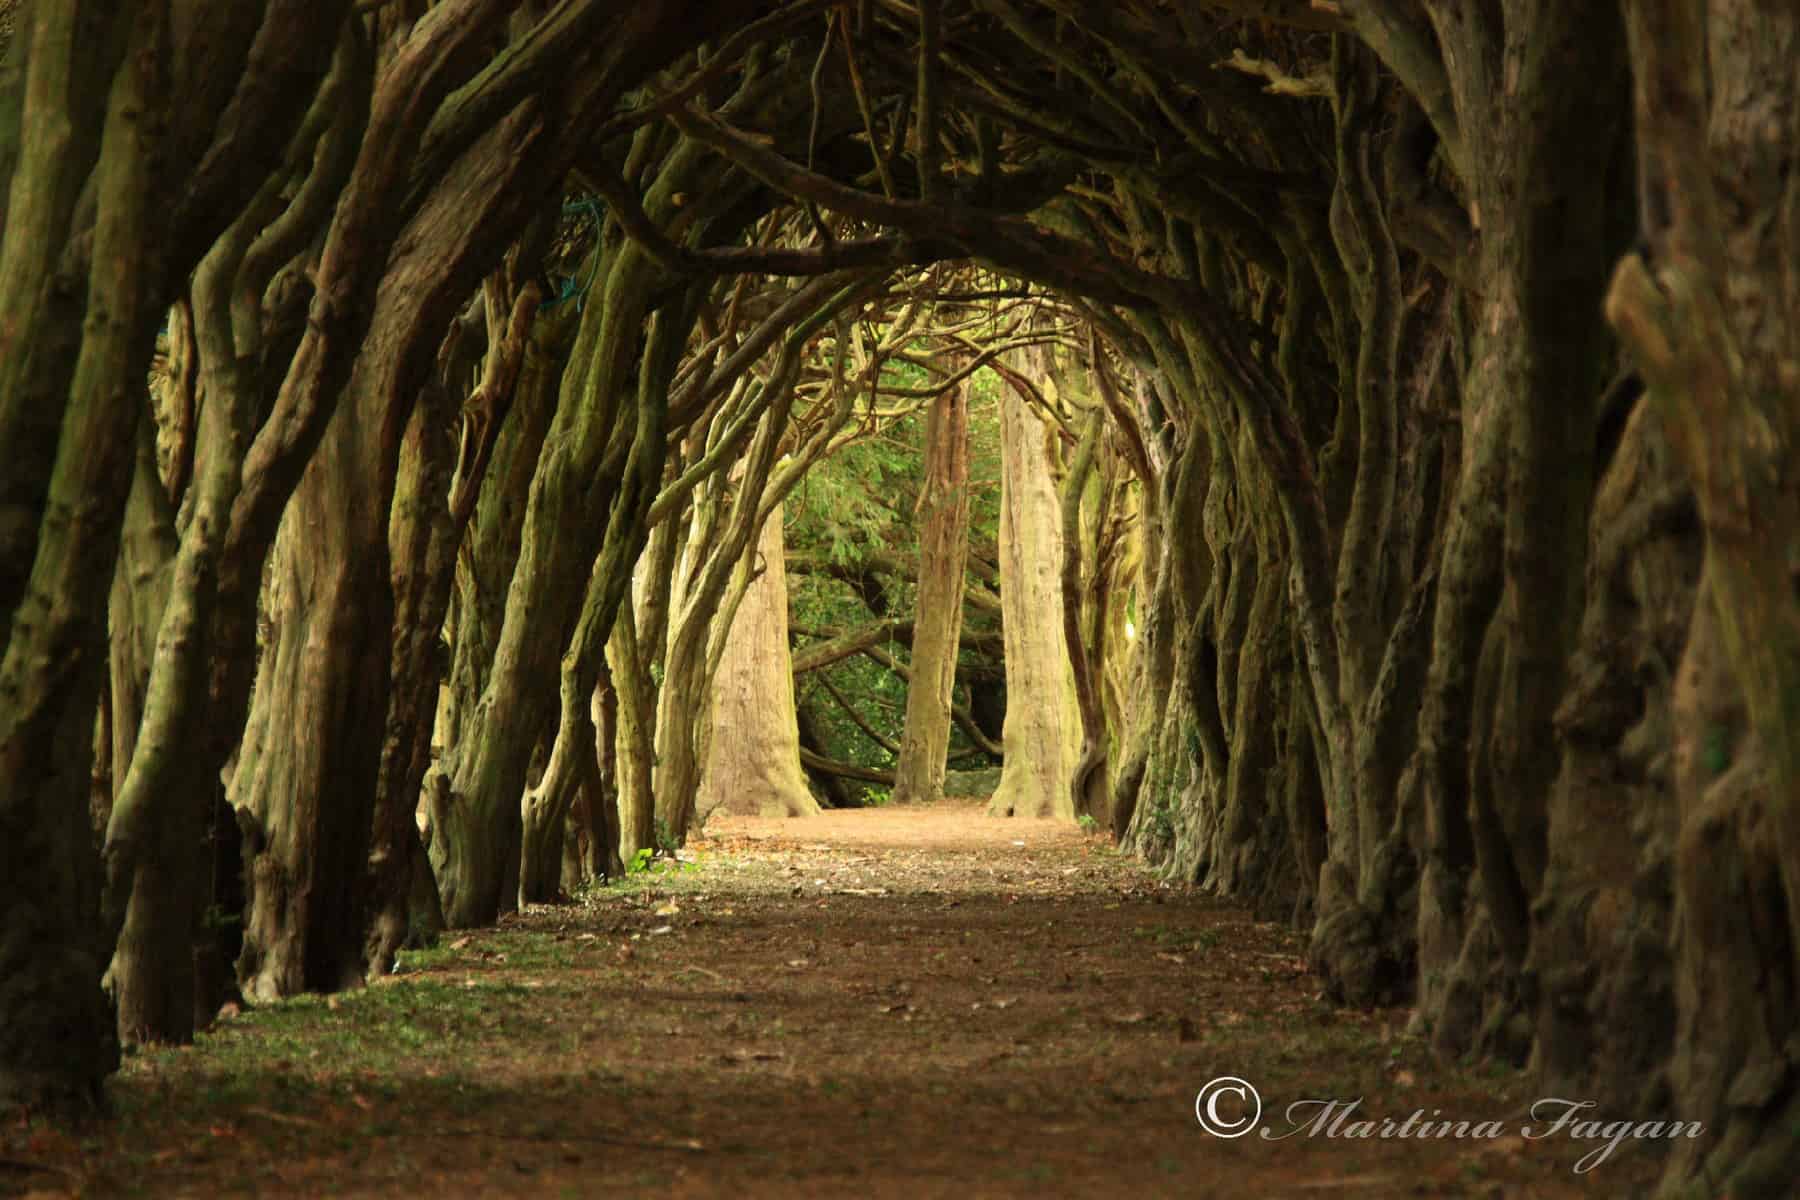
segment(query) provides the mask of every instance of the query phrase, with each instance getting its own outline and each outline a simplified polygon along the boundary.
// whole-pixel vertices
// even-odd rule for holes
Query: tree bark
[[[383,859],[392,869],[368,872],[395,654],[395,595],[390,563],[390,524],[404,431],[440,339],[457,310],[536,206],[526,198],[553,170],[555,149],[540,138],[537,116],[527,107],[478,141],[410,221],[376,296],[375,314],[346,389],[354,407],[340,409],[288,507],[273,563],[275,635],[259,674],[233,785],[233,803],[253,821],[258,833],[249,860],[250,899],[240,977],[248,995],[266,1000],[304,990],[332,991],[359,985],[369,972],[367,937],[380,911],[404,906],[410,881],[410,852],[404,857],[406,806],[397,795],[383,813]],[[404,640],[437,638],[428,603],[413,602],[409,616],[428,624],[404,631]]]
[[[932,402],[927,421],[924,477],[916,512],[921,515],[917,600],[905,721],[895,773],[894,804],[929,803],[942,799],[960,634],[969,518],[969,442],[967,400],[963,386],[943,390]]]
[[[110,942],[101,920],[100,871],[88,818],[95,717],[105,672],[105,594],[114,572],[141,413],[143,371],[153,349],[161,266],[151,243],[159,223],[152,190],[168,88],[167,8],[130,3],[107,20],[60,5],[33,6],[26,123],[32,126],[14,185],[0,264],[0,447],[25,484],[21,495],[11,467],[0,510],[9,525],[0,561],[0,848],[0,905],[9,914],[0,944],[0,1109],[19,1104],[59,1112],[92,1109],[101,1103],[101,1081],[118,1063],[111,1013],[98,985]],[[49,282],[89,153],[96,153],[91,255],[70,254],[66,267],[86,276]],[[57,423],[51,455],[31,459],[30,424]],[[78,344],[67,367],[41,361],[38,356],[72,340]],[[91,124],[78,109],[104,96],[103,117]],[[61,394],[32,397],[28,384],[57,386]],[[99,70],[84,73],[82,59],[98,48]],[[30,484],[48,464],[41,501]],[[78,309],[57,314],[57,290]],[[28,356],[47,379],[30,376]]]
[[[1606,314],[1633,350],[1673,456],[1691,484],[1704,546],[1690,629],[1675,675],[1670,715],[1673,728],[1675,1027],[1669,1072],[1676,1114],[1705,1122],[1704,1137],[1679,1143],[1665,1182],[1670,1195],[1773,1195],[1790,1188],[1800,1145],[1800,1094],[1792,1075],[1800,965],[1800,612],[1792,581],[1800,501],[1790,462],[1800,427],[1800,304],[1795,303],[1794,264],[1800,257],[1800,181],[1793,170],[1800,85],[1792,66],[1800,45],[1800,16],[1787,7],[1727,1],[1638,0],[1626,6],[1634,72],[1638,164],[1646,249],[1618,263]]]
[[[1080,753],[1080,718],[1063,637],[1060,510],[1051,473],[1046,426],[1015,387],[1002,391],[1001,416],[1003,468],[1000,549],[1008,703],[1003,736],[1005,759],[1001,780],[988,808],[994,815],[1075,819],[1070,786]]]
[[[633,444],[633,397],[663,402],[689,329],[667,312],[654,323],[650,347],[639,350],[650,295],[662,277],[649,256],[628,243],[607,264],[588,299],[545,449],[534,477],[523,526],[522,545],[491,672],[473,718],[484,734],[459,744],[447,769],[451,778],[445,804],[433,812],[433,857],[449,925],[460,927],[489,923],[516,903],[523,829],[521,806],[531,754],[539,739],[554,736],[557,715],[540,683],[559,672],[559,660],[580,618],[598,548],[568,535],[571,529],[599,530],[608,541],[616,536],[608,514]],[[670,168],[669,184],[685,177],[679,164]]]
[[[711,688],[711,736],[695,810],[701,823],[714,811],[767,816],[795,817],[815,815],[820,811],[801,770],[798,724],[787,638],[788,600],[784,565],[783,508],[777,503],[764,523],[748,569],[754,573],[731,621]]]

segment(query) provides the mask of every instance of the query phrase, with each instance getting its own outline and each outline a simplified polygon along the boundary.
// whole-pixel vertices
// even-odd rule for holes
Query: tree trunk
[[[454,590],[448,611],[451,663],[435,718],[434,771],[441,772],[460,747],[482,733],[474,718],[490,672],[504,619],[508,588],[518,560],[522,530],[532,479],[556,406],[556,399],[567,363],[566,325],[573,306],[564,306],[552,320],[547,313],[536,327],[509,417],[501,424],[465,535],[459,545]]]
[[[1001,398],[1003,476],[1000,539],[1001,589],[1008,701],[1003,738],[1005,758],[1001,780],[988,808],[994,815],[1075,818],[1070,784],[1080,755],[1081,725],[1063,634],[1061,515],[1051,471],[1047,428],[1016,388],[1007,388]]]
[[[523,820],[520,901],[543,901],[553,898],[562,874],[562,837],[567,817],[578,796],[600,797],[605,785],[598,756],[599,739],[591,708],[606,672],[605,651],[610,632],[631,588],[632,569],[647,540],[645,520],[662,476],[666,451],[666,393],[642,394],[630,437],[626,463],[600,555],[596,558],[580,617],[561,665],[560,721],[550,759],[540,783],[526,794]]]
[[[606,650],[618,698],[615,756],[620,822],[619,854],[626,863],[633,862],[640,851],[657,849],[653,784],[654,740],[657,700],[645,648],[637,635],[637,609],[634,602],[622,605]]]
[[[610,533],[609,509],[631,440],[633,396],[665,395],[687,332],[667,313],[657,319],[648,351],[640,343],[647,307],[661,274],[647,254],[628,244],[605,262],[586,306],[552,426],[533,480],[522,532],[522,547],[511,585],[491,673],[472,718],[482,735],[459,743],[447,768],[451,778],[445,804],[432,814],[433,852],[446,918],[453,928],[487,924],[516,903],[523,829],[521,806],[531,754],[540,738],[555,734],[556,710],[542,681],[559,674],[559,662],[579,619],[596,550],[593,541],[569,536],[572,529]],[[630,386],[630,374],[650,372]]]
[[[965,563],[968,551],[969,497],[968,469],[969,443],[966,389],[959,385],[941,392],[932,402],[927,423],[924,477],[916,512],[922,515],[917,600],[905,721],[895,773],[894,803],[929,803],[942,799],[950,734],[951,712],[961,629]]]
[[[535,280],[519,286],[505,270],[494,272],[483,286],[487,338],[479,385],[465,403],[460,448],[451,445],[450,379],[434,379],[422,388],[404,439],[389,534],[396,601],[392,658],[392,687],[376,786],[367,884],[374,908],[364,962],[368,974],[386,973],[402,944],[417,944],[434,926],[441,928],[441,907],[417,908],[414,876],[431,871],[416,822],[421,784],[430,763],[431,744],[445,664],[441,641],[456,565],[494,447],[512,409],[514,393],[529,353],[528,334],[542,294]],[[537,258],[538,249],[530,238],[509,256],[514,268],[521,257]],[[545,341],[554,336],[552,323],[546,322]]]
[[[167,9],[131,3],[110,14],[59,5],[32,6],[28,99],[23,110],[21,155],[0,255],[0,451],[10,463],[0,499],[5,541],[0,553],[0,860],[0,909],[8,914],[0,949],[0,1109],[20,1104],[62,1112],[99,1106],[102,1080],[118,1063],[111,1013],[98,985],[109,947],[101,916],[101,873],[88,817],[95,716],[106,669],[105,609],[130,482],[145,369],[154,343],[161,266],[152,243],[161,220],[151,190],[168,97]],[[49,286],[76,195],[92,161],[92,253],[68,255],[69,273]],[[52,438],[46,455],[30,442],[33,433]]]
[[[476,0],[453,0],[389,61],[369,119],[380,132],[358,147],[368,109],[369,61],[360,38],[344,38],[335,70],[314,101],[328,131],[315,156],[305,136],[294,147],[313,158],[313,169],[282,214],[262,211],[282,190],[270,182],[208,255],[216,277],[203,302],[196,276],[196,322],[208,307],[201,351],[209,398],[201,419],[215,422],[207,466],[210,494],[186,531],[132,769],[109,826],[106,850],[110,891],[137,899],[132,879],[148,851],[152,831],[173,820],[202,831],[250,701],[255,660],[257,598],[264,557],[292,491],[324,430],[378,304],[377,287],[406,210],[393,202],[435,102],[453,83],[459,47],[486,35],[498,13]],[[330,220],[322,251],[308,277],[316,289],[265,314],[254,302],[231,307],[240,297],[259,298],[273,274],[315,241],[320,223]],[[287,319],[289,309],[308,318],[278,393],[271,398],[255,365],[279,351],[264,322]],[[292,41],[281,53],[316,51],[300,35],[317,36],[295,12],[273,10],[256,45],[266,53],[263,35]],[[185,920],[181,905],[164,905],[145,892],[145,900],[168,911],[158,919]],[[272,400],[269,418],[253,442],[255,414]],[[261,847],[259,830],[245,844],[252,855]],[[315,5],[307,7],[314,21],[331,14]],[[324,28],[327,43],[341,28],[334,22]]]
[[[711,687],[712,724],[706,764],[696,805],[701,823],[714,811],[767,816],[800,817],[820,812],[800,766],[798,726],[787,632],[788,604],[785,569],[782,506],[776,505],[765,521],[749,567],[754,574],[733,616]]]
[[[520,154],[534,121],[529,110],[502,122],[457,163],[409,224],[377,294],[376,312],[346,390],[355,407],[340,410],[288,507],[273,566],[275,635],[258,676],[246,737],[233,783],[233,801],[259,829],[249,862],[250,902],[240,974],[247,993],[258,999],[358,985],[370,972],[367,938],[379,912],[405,906],[411,875],[406,833],[410,797],[392,796],[383,811],[382,869],[368,870],[395,658],[396,597],[390,563],[390,526],[404,431],[440,340],[467,296],[534,209],[525,196],[553,165],[543,144]],[[420,584],[408,597],[401,664],[434,663],[442,606],[430,593],[448,578],[420,579],[418,565],[408,562],[402,582]],[[447,573],[450,538],[444,537],[436,570]]]
[[[170,821],[161,826],[156,849],[140,873],[138,886],[164,899],[171,919],[151,922],[140,904],[121,930],[105,980],[116,1004],[119,1035],[125,1045],[162,1040],[181,1042],[191,1039],[195,1008],[192,965],[183,961],[198,950],[196,936],[200,933],[199,888],[190,884],[202,864],[201,846],[188,822]],[[168,594],[176,544],[173,513],[156,465],[149,424],[140,427],[137,464],[112,600],[111,713],[115,795],[121,793],[135,749],[154,652],[154,641]]]
[[[1705,1123],[1704,1137],[1679,1141],[1666,1179],[1671,1196],[1776,1195],[1790,1189],[1800,1148],[1800,1091],[1792,1069],[1800,1016],[1800,607],[1793,584],[1800,498],[1791,463],[1800,427],[1800,312],[1793,270],[1800,257],[1800,180],[1792,169],[1800,107],[1800,14],[1780,4],[1639,0],[1626,6],[1636,87],[1637,156],[1647,248],[1619,263],[1607,302],[1608,317],[1632,348],[1674,458],[1690,482],[1705,542],[1691,624],[1674,679],[1669,715],[1672,735],[1675,1027],[1669,1073],[1676,1115]]]

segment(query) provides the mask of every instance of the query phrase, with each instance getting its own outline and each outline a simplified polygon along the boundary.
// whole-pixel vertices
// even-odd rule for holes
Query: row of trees
[[[1800,773],[1793,756],[1800,625],[1791,576],[1796,410],[1796,14],[1759,0],[1626,0],[1614,5],[1264,0],[1169,6],[1146,0],[663,0],[267,0],[230,6],[25,0],[0,85],[0,905],[0,1099],[91,1101],[126,1036],[186,1037],[222,955],[253,997],[355,985],[421,923],[480,924],[527,895],[689,827],[718,735],[710,679],[772,695],[733,660],[731,611],[777,612],[774,531],[809,466],[915,403],[931,435],[915,599],[912,621],[910,702],[943,710],[958,597],[992,597],[960,543],[965,370],[998,373],[1004,487],[994,550],[1010,696],[1001,810],[1091,815],[1164,870],[1311,926],[1315,966],[1346,1002],[1407,1002],[1443,1052],[1495,1054],[1632,1113],[1707,1122],[1671,1165],[1670,1185],[1753,1194],[1796,1156],[1795,993],[1800,990]],[[968,263],[1061,303],[1050,332],[1023,306],[977,337],[952,315],[971,284],[935,263]],[[898,747],[901,794],[931,792],[949,734],[926,719]]]

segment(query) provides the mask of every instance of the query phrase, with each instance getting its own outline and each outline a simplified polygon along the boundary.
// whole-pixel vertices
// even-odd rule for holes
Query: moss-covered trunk
[[[231,794],[253,828],[248,854],[249,903],[240,976],[247,993],[265,999],[302,990],[335,990],[362,982],[371,967],[365,942],[380,911],[404,908],[411,876],[407,800],[393,794],[385,807],[377,868],[369,870],[384,743],[388,742],[389,687],[396,658],[410,670],[436,642],[442,614],[435,594],[448,580],[450,537],[441,537],[435,578],[418,578],[419,564],[404,563],[408,625],[397,631],[389,529],[404,435],[415,400],[428,381],[433,355],[457,310],[533,209],[520,193],[544,182],[547,147],[529,137],[534,118],[527,109],[488,133],[455,166],[408,224],[376,295],[374,316],[346,389],[352,405],[341,407],[287,509],[271,570],[273,639],[259,673]],[[415,702],[414,722],[421,735],[429,729],[427,710]]]
[[[1794,266],[1800,259],[1800,180],[1793,168],[1800,107],[1800,16],[1789,7],[1724,0],[1683,4],[1645,0],[1626,6],[1636,90],[1637,156],[1646,248],[1618,264],[1607,313],[1634,353],[1671,452],[1691,488],[1704,544],[1691,618],[1667,710],[1674,825],[1672,862],[1674,1038],[1668,1073],[1675,1115],[1705,1122],[1704,1137],[1680,1142],[1666,1179],[1670,1195],[1776,1196],[1791,1190],[1800,1146],[1800,1089],[1794,1070],[1800,992],[1800,613],[1793,582],[1800,499],[1791,464],[1800,425],[1800,300]]]
[[[101,874],[88,814],[96,710],[106,670],[105,603],[133,470],[143,373],[153,347],[162,269],[153,241],[161,221],[152,194],[169,83],[167,9],[157,4],[126,4],[111,12],[52,4],[30,10],[28,80],[15,179],[0,257],[0,448],[10,464],[0,502],[6,533],[0,556],[0,904],[8,914],[0,948],[0,1109],[17,1104],[61,1112],[97,1106],[102,1080],[118,1062],[111,1012],[98,986],[110,943],[101,918]],[[64,254],[81,179],[90,184],[92,236]]]
[[[558,676],[560,660],[579,619],[596,555],[595,532],[610,541],[609,508],[624,471],[638,396],[665,395],[688,330],[673,310],[658,317],[646,348],[642,331],[660,271],[646,253],[628,244],[607,255],[588,298],[550,430],[533,479],[503,621],[490,674],[472,717],[482,735],[459,742],[448,765],[449,787],[433,816],[433,856],[447,921],[456,927],[488,923],[516,902],[522,831],[521,803],[532,753],[540,740],[555,735],[558,708],[542,681]],[[663,205],[685,175],[680,164],[667,168],[657,190]],[[589,530],[588,539],[568,536],[571,530]]]
[[[675,329],[684,334],[693,318],[692,308],[658,315],[650,343],[665,356],[658,371],[652,358],[628,425],[623,420],[606,455],[609,463],[623,459],[602,547],[594,563],[575,630],[561,664],[560,719],[550,759],[539,785],[526,794],[523,818],[520,901],[545,901],[555,894],[563,873],[563,827],[579,793],[598,798],[604,787],[598,755],[598,735],[592,716],[592,702],[606,668],[604,653],[615,619],[631,588],[632,570],[648,538],[647,520],[666,462],[667,377],[674,365]],[[615,855],[604,847],[600,859],[610,866]]]

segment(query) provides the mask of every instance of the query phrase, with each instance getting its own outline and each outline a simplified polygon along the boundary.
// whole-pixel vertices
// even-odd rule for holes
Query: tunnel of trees
[[[1800,10],[1782,0],[759,0],[20,0],[9,5],[0,95],[0,1104],[64,1111],[98,1105],[124,1042],[187,1040],[234,988],[253,1001],[358,986],[436,929],[472,926],[685,839],[719,805],[800,815],[889,787],[898,803],[941,795],[947,767],[999,769],[994,812],[1092,820],[1161,871],[1310,930],[1312,967],[1343,1004],[1404,1004],[1441,1054],[1491,1056],[1623,1108],[1707,1123],[1668,1163],[1670,1194],[1777,1195],[1800,1152],[1800,476]]]

